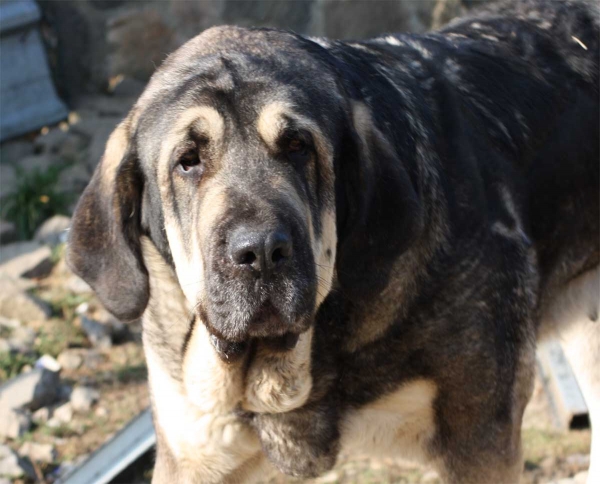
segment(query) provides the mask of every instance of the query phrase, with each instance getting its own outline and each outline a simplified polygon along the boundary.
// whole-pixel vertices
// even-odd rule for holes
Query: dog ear
[[[406,168],[392,144],[376,126],[366,105],[354,102],[351,122],[336,170],[336,193],[338,220],[338,253],[336,261],[338,280],[346,292],[361,294],[382,290],[386,285],[394,260],[410,246],[422,230],[423,222],[423,213],[417,192]]]
[[[135,151],[131,146],[128,120],[126,120],[117,127],[108,140],[105,152],[90,182],[80,199],[73,216],[69,237],[67,260],[72,270],[92,287],[105,307],[120,320],[128,321],[139,318],[146,307],[149,297],[148,273],[144,265],[140,244],[141,230],[140,226],[141,196],[143,188],[143,177],[139,167]]]

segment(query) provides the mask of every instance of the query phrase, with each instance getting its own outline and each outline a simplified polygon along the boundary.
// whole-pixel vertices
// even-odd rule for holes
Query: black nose
[[[292,253],[292,243],[291,238],[284,229],[270,230],[255,230],[244,227],[241,227],[234,231],[230,239],[229,246],[229,255],[233,263],[253,270],[263,276],[282,267],[291,257]]]

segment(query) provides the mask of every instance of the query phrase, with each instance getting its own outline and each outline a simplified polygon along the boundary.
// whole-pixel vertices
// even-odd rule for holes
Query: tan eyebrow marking
[[[332,156],[333,150],[331,145],[317,124],[312,120],[299,114],[294,108],[292,104],[286,102],[276,101],[263,107],[257,119],[257,129],[259,134],[264,141],[270,148],[274,148],[277,141],[287,126],[285,117],[291,118],[299,128],[306,129],[312,133],[315,143],[317,149],[322,156]]]

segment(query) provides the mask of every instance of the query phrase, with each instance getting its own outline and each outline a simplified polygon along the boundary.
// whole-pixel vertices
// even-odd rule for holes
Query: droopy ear
[[[140,206],[143,187],[143,177],[139,168],[135,151],[131,146],[128,121],[124,120],[111,135],[101,161],[78,203],[72,221],[68,246],[67,261],[72,270],[93,288],[103,305],[120,320],[127,321],[140,317],[148,303],[149,295],[148,273],[144,267],[140,244]]]
[[[423,212],[416,190],[405,165],[392,145],[375,125],[368,107],[364,104],[356,102],[353,106],[352,121],[336,171],[336,194],[338,214],[338,245],[337,268],[338,280],[346,292],[361,294],[382,290],[387,283],[390,271],[397,257],[408,248],[422,230]]]

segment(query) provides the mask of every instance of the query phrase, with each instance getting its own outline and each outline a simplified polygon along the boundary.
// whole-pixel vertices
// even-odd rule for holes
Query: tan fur
[[[379,457],[386,456],[403,456],[410,459],[425,462],[430,458],[427,447],[435,433],[435,415],[433,404],[437,394],[436,384],[429,380],[419,379],[403,384],[398,390],[348,414],[343,420],[341,441],[342,452],[353,454],[368,454]]]
[[[302,406],[306,401],[312,388],[311,365],[311,348],[313,329],[311,328],[301,335],[295,348],[288,352],[279,354],[259,347],[255,358],[250,366],[246,380],[246,386],[245,399],[242,405],[244,409],[254,412],[273,413],[286,412]]]
[[[129,143],[129,122],[126,120],[119,124],[111,134],[107,142],[100,166],[101,172],[100,180],[103,193],[111,193],[112,189],[112,185],[116,177],[116,173],[122,159],[123,159]]]
[[[588,408],[592,427],[592,443],[590,465],[587,484],[600,482],[600,324],[598,320],[600,316],[600,266],[574,279],[561,290],[543,312],[541,330],[541,337],[558,336],[576,376]]]
[[[169,376],[149,343],[144,346],[148,366],[150,386],[155,422],[177,464],[178,482],[198,483],[247,482],[236,472],[242,468],[250,474],[251,468],[264,465],[259,455],[260,447],[258,440],[252,431],[236,417],[233,411],[242,399],[243,362],[231,365],[222,362],[210,344],[207,332],[203,324],[197,323],[189,342],[184,363],[183,384],[178,383]],[[152,243],[144,237],[142,243],[145,263],[150,275],[154,299],[168,290],[168,297],[155,306],[164,308],[162,314],[151,311],[145,312],[144,319],[160,317],[162,322],[168,322],[170,318],[189,318],[189,306],[180,290],[175,275],[163,260]],[[174,482],[163,474],[163,478],[153,480],[158,484]]]

